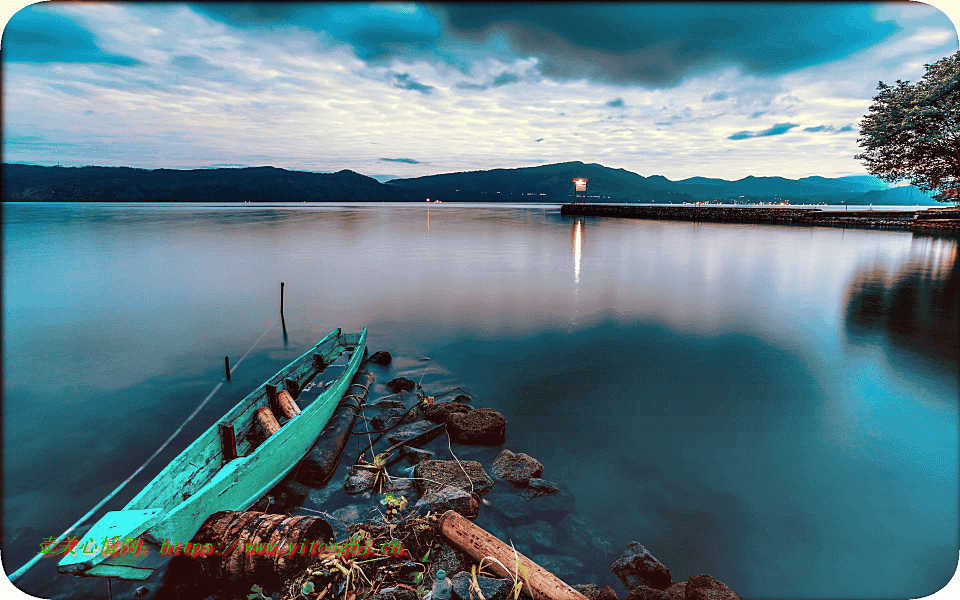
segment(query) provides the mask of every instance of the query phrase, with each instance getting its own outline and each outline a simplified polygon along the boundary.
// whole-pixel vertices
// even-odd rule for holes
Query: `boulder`
[[[578,592],[589,600],[596,600],[600,592],[600,591],[596,584],[579,584],[577,585],[571,586]]]
[[[461,571],[467,570],[470,563],[466,555],[455,549],[444,541],[440,541],[430,562],[430,577],[435,580],[437,570],[441,569],[448,573],[458,573]]]
[[[427,450],[410,446],[403,446],[401,452],[410,464],[414,465],[424,461],[429,460],[433,457],[434,453]]]
[[[559,523],[558,530],[561,546],[573,550],[575,554],[595,558],[604,562],[612,560],[614,556],[614,547],[612,539],[609,533],[597,527],[589,516],[572,513],[565,516]]]
[[[732,591],[728,586],[709,575],[703,574],[690,577],[686,582],[685,593],[685,600],[742,600],[740,596]]]
[[[377,351],[368,358],[368,361],[382,366],[388,365],[392,361],[392,357],[390,353],[386,351]]]
[[[628,545],[622,556],[611,565],[611,570],[623,583],[628,590],[642,585],[659,590],[664,590],[671,585],[670,571],[638,542],[632,541]]]
[[[527,488],[522,493],[525,498],[529,500],[537,497],[550,495],[559,491],[558,485],[539,478],[531,478],[527,483]]]
[[[507,600],[513,587],[513,582],[508,579],[502,579],[478,576],[477,581],[483,595],[486,600]],[[470,585],[470,576],[466,571],[461,571],[454,576],[451,580],[451,600],[471,600]],[[477,600],[477,595],[473,593],[472,597]]]
[[[668,596],[668,600],[686,600],[685,597],[686,582],[677,582],[668,587],[666,591]]]
[[[408,411],[402,407],[385,407],[367,415],[369,419],[369,425],[372,431],[382,431],[391,425],[398,423]]]
[[[584,568],[583,563],[574,557],[564,555],[546,554],[539,554],[531,557],[533,561],[565,582],[572,581],[578,579],[580,570]]]
[[[397,427],[388,434],[388,440],[393,444],[403,442],[426,433],[437,427],[436,424],[426,421],[417,421],[417,422]],[[437,428],[433,433],[417,441],[414,445],[422,445],[427,443],[440,436],[443,432],[443,428]]]
[[[433,491],[437,491],[447,486],[456,487],[479,498],[488,492],[494,487],[494,483],[484,470],[480,463],[473,461],[451,461],[429,460],[418,463],[414,468],[414,477],[421,496]]]
[[[554,528],[544,521],[538,520],[532,523],[518,526],[514,528],[514,538],[517,542],[530,545],[538,545],[547,549],[551,549],[555,547],[557,537]]]
[[[448,417],[447,425],[452,441],[457,443],[494,446],[501,445],[505,439],[506,420],[503,415],[492,409],[483,408],[464,413],[453,413]]]
[[[619,600],[619,599],[615,591],[609,586],[604,586],[600,589],[597,600]]]
[[[404,377],[398,377],[386,383],[390,391],[395,394],[404,391],[411,391],[415,389],[416,383]]]
[[[454,399],[454,402],[461,403],[465,403],[470,402],[474,399],[466,395],[460,394],[461,395],[457,395]]]
[[[669,600],[668,594],[665,590],[651,588],[646,586],[642,585],[632,588],[624,600]]]
[[[464,413],[473,410],[471,406],[456,402],[440,402],[424,410],[424,415],[426,419],[434,423],[446,423],[450,415],[454,413]]]
[[[376,480],[376,474],[373,470],[367,469],[362,469],[356,466],[351,467],[344,485],[344,491],[351,495],[361,493],[372,488]]]
[[[415,506],[415,510],[422,514],[429,512],[440,515],[449,510],[453,510],[468,518],[477,515],[477,501],[467,492],[457,487],[446,487],[440,490],[427,493],[421,497]]]
[[[531,478],[538,478],[543,470],[543,466],[539,461],[524,453],[516,453],[504,448],[499,455],[493,460],[491,467],[493,474],[519,487],[527,484]]]

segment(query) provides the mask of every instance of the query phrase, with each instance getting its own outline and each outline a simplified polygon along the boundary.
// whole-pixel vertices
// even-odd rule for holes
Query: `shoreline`
[[[819,209],[779,207],[741,208],[702,206],[665,206],[565,204],[561,206],[561,216],[589,216],[720,223],[761,224],[841,227],[909,231],[933,235],[960,236],[960,211],[951,210],[950,218],[930,218],[931,213],[926,210],[914,211],[892,211],[888,210],[826,211]]]

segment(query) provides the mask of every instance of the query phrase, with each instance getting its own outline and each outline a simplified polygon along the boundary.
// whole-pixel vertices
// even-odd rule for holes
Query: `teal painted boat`
[[[348,388],[364,357],[367,331],[365,327],[361,333],[344,333],[337,329],[248,395],[174,459],[121,510],[106,513],[58,564],[58,572],[86,576],[111,577],[133,580],[146,579],[166,558],[159,553],[165,543],[172,546],[189,542],[208,516],[219,510],[244,510],[263,496],[296,466],[310,449],[335,410],[340,399]],[[273,414],[280,413],[276,406],[285,399],[284,391],[296,392],[346,352],[349,356],[343,373],[298,414],[279,422],[280,428],[263,440],[257,415],[265,406]],[[105,548],[104,541],[119,539],[128,551],[110,555],[114,548]],[[310,396],[304,391],[299,400]]]

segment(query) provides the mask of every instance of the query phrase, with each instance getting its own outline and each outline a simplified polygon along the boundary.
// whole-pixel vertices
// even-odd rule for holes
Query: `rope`
[[[156,456],[160,454],[220,389],[226,380],[225,376],[186,419],[149,458],[116,488],[75,523],[62,533],[50,547],[54,548],[68,535],[76,528],[81,525],[117,494],[133,479],[143,471]],[[40,552],[35,557],[9,576],[10,580],[15,581],[47,554]],[[237,362],[230,370],[231,374],[239,365],[270,331],[276,327],[274,322],[260,337]]]

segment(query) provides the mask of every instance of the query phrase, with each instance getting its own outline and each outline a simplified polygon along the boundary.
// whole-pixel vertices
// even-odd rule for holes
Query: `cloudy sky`
[[[478,4],[134,3],[45,3],[24,8],[12,16],[3,33],[3,161],[47,164],[184,168],[267,165],[307,171],[353,170],[382,179],[578,160],[674,179],[702,176],[736,179],[749,175],[830,176],[867,174],[855,156],[858,126],[880,81],[918,80],[927,64],[958,51],[957,29],[941,10],[921,3],[768,4],[754,3],[491,5]]]

